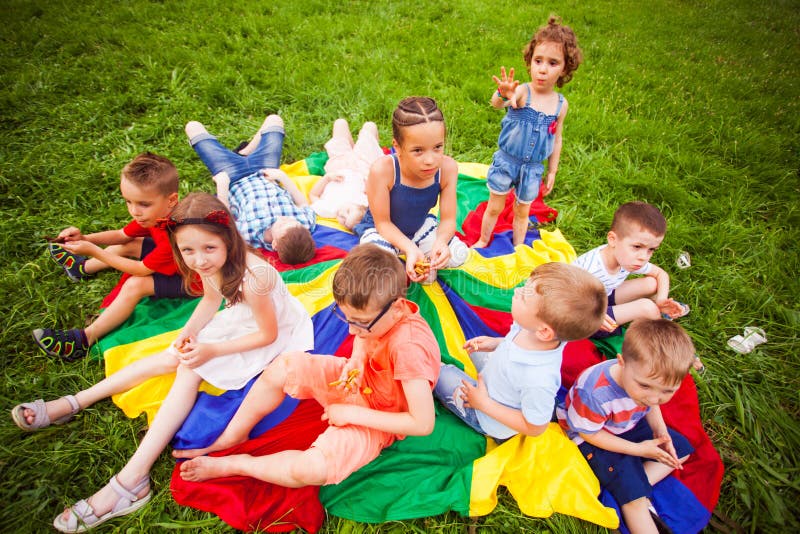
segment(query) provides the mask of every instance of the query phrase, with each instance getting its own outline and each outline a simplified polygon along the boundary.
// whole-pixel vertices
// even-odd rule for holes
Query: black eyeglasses
[[[396,300],[395,298],[387,303],[373,320],[367,324],[355,321],[349,320],[336,303],[333,304],[332,309],[335,316],[347,324],[364,330],[371,333],[371,328],[387,313]]]

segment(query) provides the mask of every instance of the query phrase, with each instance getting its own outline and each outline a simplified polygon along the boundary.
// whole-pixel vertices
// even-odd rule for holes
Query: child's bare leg
[[[260,142],[262,132],[271,126],[279,126],[283,127],[284,123],[280,116],[275,114],[267,116],[261,126],[248,144],[248,145],[243,148],[238,153],[243,156],[248,156],[257,148]]]
[[[162,352],[134,362],[90,387],[75,394],[76,399],[81,409],[87,408],[100,400],[131,389],[150,378],[167,374],[172,372],[176,369],[178,362],[176,357],[166,352]],[[72,412],[71,406],[66,398],[62,397],[45,403],[46,412],[52,422]],[[34,424],[35,412],[25,408],[23,415],[29,424]]]
[[[354,143],[350,129],[349,124],[345,119],[341,118],[335,120],[332,130],[332,138],[344,140],[351,148],[354,144]]]
[[[615,292],[616,304],[613,308],[615,319],[618,324],[625,324],[637,318],[642,318],[657,319],[661,317],[661,313],[654,301],[649,298],[656,293],[656,282],[654,278],[650,277],[639,278],[627,280],[620,285]]]
[[[182,366],[178,368],[176,379],[161,407],[157,413],[150,427],[133,456],[117,475],[118,482],[125,488],[133,488],[148,475],[155,461],[185,420],[194,404],[201,378],[191,370]],[[119,498],[118,494],[107,484],[88,499],[96,515],[100,516],[113,508]],[[146,494],[149,488],[145,487],[141,490],[140,497]],[[65,521],[71,512],[65,511]]]
[[[188,481],[201,481],[215,478],[238,475],[251,477],[285,487],[296,488],[312,485],[323,485],[327,479],[327,467],[325,458],[321,451],[313,448],[305,451],[293,450],[281,452],[265,456],[255,457],[248,455],[236,455],[216,457],[201,456],[181,464],[181,478]]]
[[[177,458],[192,458],[234,446],[247,440],[252,429],[262,418],[276,409],[284,398],[283,390],[286,379],[286,358],[290,354],[282,354],[266,368],[247,394],[243,401],[226,428],[213,444],[205,448],[173,451],[173,456]]]
[[[637,534],[657,534],[658,532],[656,525],[650,515],[649,506],[649,501],[645,496],[620,506],[621,508],[626,525],[631,532]]]
[[[142,239],[136,239],[123,245],[113,245],[105,248],[106,252],[114,254],[118,256],[129,258],[138,258],[141,252]],[[99,259],[93,258],[88,258],[84,265],[84,269],[87,274],[93,274],[105,269],[109,268],[109,265]]]
[[[361,139],[362,137],[367,138],[372,138],[377,141],[379,141],[379,134],[377,125],[373,122],[367,120],[362,126],[361,130],[359,131],[358,138]]]
[[[626,280],[615,290],[615,298],[617,303],[627,303],[642,298],[650,298],[655,296],[657,289],[657,282],[654,277],[647,276],[639,278],[634,278]]]
[[[675,469],[665,464],[655,461],[645,461],[643,465],[648,481],[652,486],[669,476]],[[688,453],[686,456],[680,458],[679,461],[682,465],[689,457]]]
[[[512,245],[516,246],[523,243],[528,230],[531,203],[521,203],[517,202],[514,206],[513,227]]]
[[[141,299],[154,294],[154,282],[152,276],[132,276],[125,281],[118,295],[114,300],[100,315],[94,322],[85,329],[85,334],[90,345],[121,324],[129,317],[133,310]]]
[[[230,178],[227,172],[222,172],[213,176],[213,179],[216,185],[216,197],[228,208],[230,208],[229,201],[229,196]]]
[[[505,199],[508,194],[497,194],[490,191],[490,197],[484,214],[482,220],[480,238],[473,246],[473,248],[482,248],[487,246],[491,240],[491,237],[498,218],[500,214],[505,206]]]

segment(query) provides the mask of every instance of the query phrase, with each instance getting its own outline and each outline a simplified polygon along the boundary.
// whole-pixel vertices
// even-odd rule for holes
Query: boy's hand
[[[320,420],[327,420],[330,425],[339,427],[349,425],[353,419],[354,411],[359,409],[357,405],[339,403],[328,405],[325,409]]]
[[[63,230],[59,233],[57,237],[64,240],[65,242],[82,240],[83,236],[81,232],[77,227],[72,226]]]
[[[466,341],[463,347],[468,353],[477,352],[489,352],[495,350],[499,342],[497,338],[486,336],[477,336]]]
[[[515,97],[516,90],[520,82],[514,79],[514,68],[510,69],[507,74],[504,66],[501,66],[501,75],[499,79],[497,76],[492,76],[493,81],[497,84],[497,90],[503,97],[510,101],[511,107],[516,107],[514,95]]]
[[[611,332],[615,330],[618,326],[616,322],[612,319],[610,315],[606,314],[600,327],[600,330],[607,332]]]
[[[657,302],[657,305],[661,313],[665,313],[672,319],[680,317],[685,313],[684,307],[672,298],[668,298],[660,302]]]
[[[267,179],[274,182],[279,183],[285,179],[288,179],[288,175],[283,171],[279,169],[264,169],[263,176]]]
[[[682,469],[682,465],[676,456],[675,450],[669,435],[656,437],[654,439],[641,442],[638,444],[639,450],[638,456],[652,459],[675,469]]]
[[[483,411],[484,402],[490,399],[487,388],[483,380],[481,375],[478,374],[477,385],[473,387],[472,383],[466,380],[462,380],[462,397],[464,400],[464,406]]]
[[[68,241],[62,244],[61,246],[70,253],[85,256],[94,257],[101,248],[91,242],[84,240],[77,240],[73,241]]]

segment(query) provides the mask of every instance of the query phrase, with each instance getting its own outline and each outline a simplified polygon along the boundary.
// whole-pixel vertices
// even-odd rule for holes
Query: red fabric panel
[[[179,504],[214,513],[234,528],[247,531],[258,529],[269,532],[287,532],[299,528],[313,533],[320,529],[325,516],[324,510],[318,498],[318,486],[295,489],[286,488],[243,476],[228,477],[199,482],[187,482],[180,479],[179,464],[175,465],[170,486],[175,501]],[[321,420],[322,408],[314,400],[303,400],[285,421],[256,438],[229,449],[211,454],[215,456],[237,454],[250,454],[254,456],[262,456],[286,450],[305,450],[327,426],[327,422]]]
[[[479,238],[482,219],[488,203],[488,201],[479,204],[476,209],[470,212],[465,219],[462,225],[462,232],[459,234],[464,242],[470,246],[476,242]],[[513,190],[506,197],[505,205],[501,213],[498,218],[493,234],[501,233],[502,232],[512,230],[513,216],[513,208],[515,200],[515,195]],[[534,215],[539,223],[546,223],[555,220],[558,214],[557,210],[545,205],[541,192],[531,204],[530,215]]]
[[[326,261],[343,258],[347,255],[347,251],[339,248],[334,247],[329,245],[325,245],[316,249],[315,256],[309,261],[305,263],[294,265],[286,264],[280,261],[276,252],[272,251],[268,251],[261,249],[259,250],[266,259],[280,272],[296,269],[301,269],[304,267]]]
[[[510,313],[467,304],[472,311],[484,322],[484,324],[500,335],[505,335],[510,329],[513,319]]]

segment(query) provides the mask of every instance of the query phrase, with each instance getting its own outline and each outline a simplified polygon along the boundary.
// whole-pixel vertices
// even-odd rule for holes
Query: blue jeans
[[[473,429],[486,436],[486,432],[481,428],[475,409],[464,406],[460,394],[463,379],[477,386],[476,381],[455,365],[443,364],[440,371],[440,375],[433,392],[434,396],[448,409]],[[482,370],[491,353],[479,352],[474,352],[469,354],[478,372]]]
[[[242,156],[226,148],[210,133],[200,134],[190,139],[190,144],[206,166],[214,176],[223,172],[228,174],[231,184],[264,168],[279,168],[283,142],[285,136],[283,126],[270,126],[261,132],[261,139],[256,149],[249,156]]]

